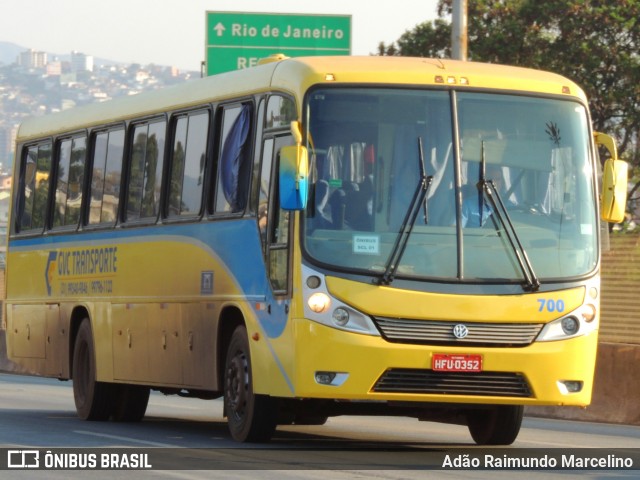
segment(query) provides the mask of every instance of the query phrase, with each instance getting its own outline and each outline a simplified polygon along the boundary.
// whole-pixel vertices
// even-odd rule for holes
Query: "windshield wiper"
[[[486,168],[485,145],[483,140],[481,150],[480,180],[477,185],[480,195],[484,193],[489,201],[493,213],[503,227],[508,241],[513,251],[524,277],[525,282],[523,286],[523,290],[536,291],[540,288],[540,282],[536,275],[525,249],[521,242],[516,230],[511,220],[504,203],[497,189],[493,180],[486,178]],[[483,214],[481,210],[480,217],[481,219]],[[496,223],[496,231],[499,227]],[[485,204],[482,200],[481,204]]]
[[[387,261],[384,272],[380,278],[379,283],[382,285],[389,285],[393,280],[397,271],[401,257],[404,253],[406,247],[412,230],[422,204],[424,209],[424,217],[425,225],[428,221],[427,196],[428,190],[433,180],[433,176],[427,176],[424,161],[422,141],[421,137],[418,137],[419,169],[419,181],[406,214]]]

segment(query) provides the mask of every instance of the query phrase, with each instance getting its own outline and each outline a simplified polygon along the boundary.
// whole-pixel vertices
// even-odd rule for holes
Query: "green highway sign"
[[[288,56],[330,55],[349,55],[351,51],[351,15],[315,15],[226,12],[206,12],[206,74],[210,75],[253,66],[260,59],[275,53],[282,53]]]

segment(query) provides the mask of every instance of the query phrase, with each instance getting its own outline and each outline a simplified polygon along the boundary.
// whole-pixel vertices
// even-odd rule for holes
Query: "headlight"
[[[331,296],[326,286],[325,276],[304,265],[302,269],[303,279],[303,295],[305,299],[304,313],[306,318],[330,327],[357,333],[380,336],[380,334],[370,317],[335,298]]]
[[[569,314],[561,318],[546,324],[537,337],[537,341],[551,341],[562,340],[578,336],[586,335],[596,330],[598,326],[598,322],[594,321],[596,318],[596,307],[591,304],[585,304]]]
[[[323,313],[329,308],[331,301],[328,295],[322,292],[316,292],[309,296],[307,303],[309,308],[316,313]]]

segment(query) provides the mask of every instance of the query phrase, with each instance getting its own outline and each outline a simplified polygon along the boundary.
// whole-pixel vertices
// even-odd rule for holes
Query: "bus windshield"
[[[374,276],[416,279],[463,282],[520,283],[532,285],[530,275],[543,282],[585,275],[597,267],[597,219],[587,112],[582,104],[564,99],[464,91],[340,87],[316,89],[307,98],[307,143],[311,160],[311,193],[305,216],[303,245],[308,259],[321,266]]]

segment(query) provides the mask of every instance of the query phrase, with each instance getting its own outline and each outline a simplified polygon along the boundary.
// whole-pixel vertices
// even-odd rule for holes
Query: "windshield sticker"
[[[379,255],[379,236],[375,235],[353,235],[353,253],[360,254]]]

